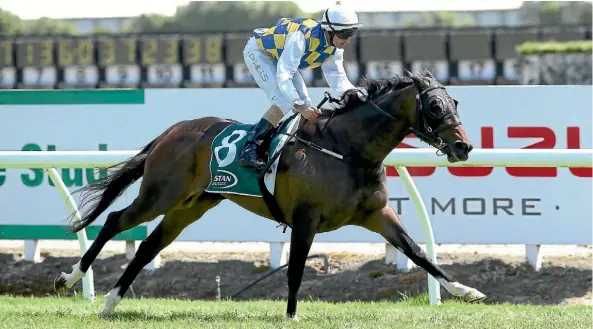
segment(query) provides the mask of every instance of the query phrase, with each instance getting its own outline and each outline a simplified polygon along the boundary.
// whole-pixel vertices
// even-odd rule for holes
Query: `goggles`
[[[358,31],[358,28],[350,28],[352,29],[336,30],[332,31],[334,35],[343,40],[347,39],[356,35]]]

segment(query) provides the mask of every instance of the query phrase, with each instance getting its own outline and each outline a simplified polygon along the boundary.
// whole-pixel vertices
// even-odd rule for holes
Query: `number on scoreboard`
[[[8,40],[0,40],[0,88],[13,88],[16,83],[16,70],[14,66],[13,54],[14,48],[12,42]]]
[[[189,81],[185,82],[191,85],[223,85],[226,79],[226,68],[223,62],[222,51],[222,41],[223,39],[221,35],[208,35],[204,36],[184,35],[182,38],[182,63],[189,67]]]
[[[392,77],[396,75],[402,74],[403,70],[403,66],[401,61],[367,61],[366,71],[367,75],[371,78],[376,79],[384,78],[388,78]]]
[[[97,42],[98,52],[98,63],[104,73],[103,83],[108,86],[136,86],[140,84],[141,76],[141,70],[137,60],[138,56],[137,39],[131,36],[100,36]]]
[[[509,59],[504,59],[503,62],[503,75],[505,79],[512,81],[518,81],[518,69],[517,71],[518,62],[516,58],[511,58]]]
[[[224,64],[195,64],[190,66],[190,83],[195,84],[223,84],[226,79],[226,69]]]
[[[140,37],[140,54],[141,64],[146,67],[147,84],[150,86],[177,86],[183,81],[183,70],[180,61],[180,41],[177,36],[161,35],[148,35]]]
[[[233,75],[234,77],[233,81],[238,84],[250,85],[255,84],[256,84],[255,80],[244,63],[236,63],[233,67]]]
[[[56,85],[57,79],[57,70],[55,66],[56,62],[54,55],[54,42],[53,38],[21,38],[16,41],[16,63],[18,68],[22,69],[22,80],[23,88],[50,88]]]
[[[68,86],[73,87],[87,87],[96,86],[99,80],[99,71],[96,65],[94,56],[95,48],[94,41],[90,38],[73,38],[61,38],[57,40],[57,59],[58,65],[63,71],[63,83]]]
[[[111,65],[105,68],[105,82],[109,85],[120,86],[138,85],[140,82],[141,71],[139,65]]]
[[[426,60],[422,61],[413,61],[411,65],[412,71],[414,73],[418,72],[422,72],[427,69],[431,72],[434,77],[442,83],[447,81],[450,77],[449,72],[449,64],[447,60]]]
[[[490,59],[486,59],[482,60],[460,60],[458,64],[458,76],[460,80],[492,80],[496,77],[496,72],[494,60]]]
[[[181,83],[183,75],[182,69],[181,65],[155,64],[148,66],[147,71],[147,80],[148,84],[153,85],[170,85],[177,84]]]

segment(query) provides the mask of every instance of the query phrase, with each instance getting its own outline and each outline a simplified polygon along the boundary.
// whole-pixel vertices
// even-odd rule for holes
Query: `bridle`
[[[441,156],[446,154],[442,150],[447,146],[438,135],[440,133],[449,129],[453,129],[463,123],[459,119],[459,118],[456,108],[458,102],[450,97],[441,92],[444,95],[429,95],[426,99],[425,95],[434,90],[445,90],[445,87],[441,86],[434,86],[421,91],[416,96],[417,101],[416,112],[416,117],[414,126],[410,127],[410,131],[421,140],[431,145],[437,149],[437,155]],[[433,115],[429,110],[429,105],[432,99],[438,99],[442,102],[443,106],[448,102],[454,110],[453,112],[447,112],[443,111],[442,115]],[[427,122],[431,119],[443,121],[451,117],[451,116],[455,116],[456,119],[454,123],[443,123],[435,129]],[[442,152],[440,155],[438,151]]]
[[[457,101],[453,99],[441,92],[444,95],[426,95],[430,92],[436,90],[445,90],[446,88],[442,86],[433,86],[420,91],[416,96],[416,102],[415,121],[413,126],[408,129],[421,140],[436,148],[438,157],[446,154],[442,150],[449,146],[439,137],[439,133],[456,127],[462,124],[456,111]],[[452,99],[449,103],[455,111],[453,112],[445,112],[444,110],[442,115],[436,116],[429,112],[429,106],[425,105],[430,103],[435,98],[441,100],[444,107],[445,103],[445,99]],[[436,128],[431,127],[428,121],[431,119],[444,121],[452,116],[455,116],[457,120],[452,124],[445,123]],[[372,108],[382,115],[396,121],[398,120],[392,115],[380,108],[376,103],[369,99],[368,101]],[[325,128],[331,119],[331,116],[324,126]],[[327,92],[325,97],[332,97]]]

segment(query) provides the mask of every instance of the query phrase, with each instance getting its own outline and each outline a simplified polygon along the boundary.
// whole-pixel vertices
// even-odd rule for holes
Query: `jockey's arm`
[[[302,101],[293,82],[293,78],[295,74],[299,74],[298,69],[302,56],[304,55],[306,50],[305,37],[301,32],[297,31],[287,34],[283,51],[278,61],[276,79],[280,90],[286,99],[290,100],[292,104]],[[304,104],[311,105],[311,99],[306,99]],[[307,88],[304,85],[303,88]]]
[[[337,49],[332,59],[321,66],[322,71],[330,89],[331,89],[332,97],[340,98],[344,92],[350,89],[357,89],[350,81],[345,71],[343,64],[343,49]]]

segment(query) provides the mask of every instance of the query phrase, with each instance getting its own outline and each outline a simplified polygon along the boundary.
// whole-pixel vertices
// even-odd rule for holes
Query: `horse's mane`
[[[339,113],[344,112],[359,105],[365,104],[368,100],[372,100],[390,91],[402,89],[412,84],[414,82],[410,77],[397,75],[390,78],[372,79],[367,76],[361,78],[358,88],[362,89],[366,92],[366,96],[358,89],[351,89],[343,93],[342,97],[339,99],[340,103],[335,109],[329,110],[323,110],[321,117],[325,117],[331,115],[331,112],[336,111]]]

